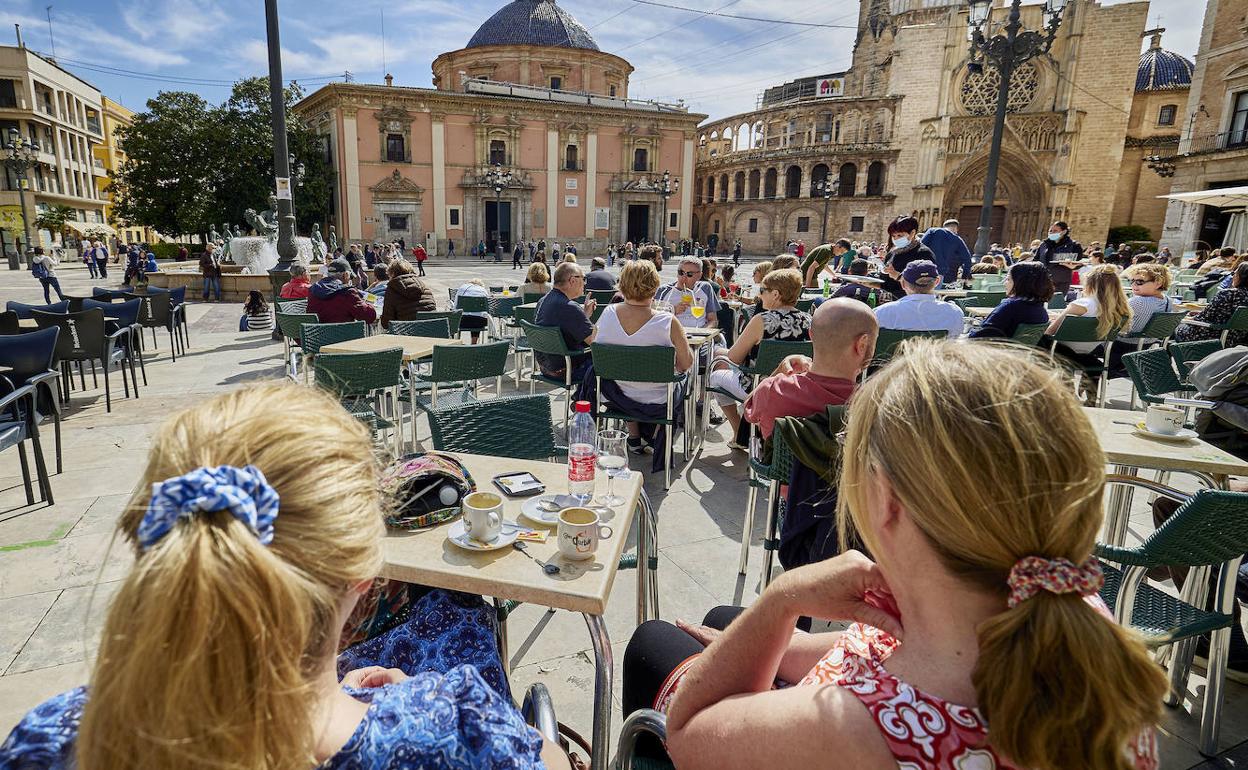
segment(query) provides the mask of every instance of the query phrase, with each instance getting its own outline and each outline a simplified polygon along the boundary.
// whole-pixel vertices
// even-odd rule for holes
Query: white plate
[[[1134,432],[1138,435],[1149,438],[1153,438],[1170,442],[1183,442],[1196,439],[1200,436],[1196,431],[1186,428],[1182,428],[1177,434],[1164,434],[1153,432],[1148,430],[1145,422],[1140,422],[1136,424]]]
[[[557,526],[560,510],[547,510],[542,508],[540,504],[551,499],[557,495],[546,494],[527,498],[522,505],[522,513],[527,519],[543,526],[552,527]]]
[[[504,520],[501,534],[491,543],[485,543],[469,537],[466,532],[463,520],[459,519],[452,524],[447,534],[447,539],[454,544],[466,550],[475,551],[492,551],[511,546],[517,540],[520,529],[518,525]]]

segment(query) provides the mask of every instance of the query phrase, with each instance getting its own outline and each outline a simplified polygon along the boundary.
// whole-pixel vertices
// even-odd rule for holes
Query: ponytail
[[[1018,766],[1036,770],[1132,770],[1136,765],[1126,750],[1139,738],[1142,726],[1155,723],[1160,715],[1160,705],[1168,685],[1165,677],[1136,636],[1100,613],[1095,607],[1077,595],[1059,595],[1044,592],[984,622],[978,630],[979,656],[973,679],[979,706],[989,725],[988,740],[993,749]]]

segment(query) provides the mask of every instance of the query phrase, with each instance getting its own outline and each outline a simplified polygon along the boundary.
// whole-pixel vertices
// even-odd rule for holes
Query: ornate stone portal
[[[375,223],[376,240],[387,243],[401,239],[407,244],[424,243],[424,233],[419,231],[424,190],[413,181],[403,177],[396,168],[390,176],[370,188],[373,200],[373,216]]]

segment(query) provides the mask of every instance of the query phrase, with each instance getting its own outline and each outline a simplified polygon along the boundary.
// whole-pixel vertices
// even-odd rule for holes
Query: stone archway
[[[1041,232],[1048,200],[1047,185],[1040,173],[1024,160],[1010,155],[1003,151],[999,168],[992,220],[991,241],[998,243],[1020,242],[1026,245]],[[952,216],[960,220],[960,234],[970,247],[974,247],[982,205],[985,179],[988,162],[986,155],[966,163],[946,183],[943,204],[944,216]]]

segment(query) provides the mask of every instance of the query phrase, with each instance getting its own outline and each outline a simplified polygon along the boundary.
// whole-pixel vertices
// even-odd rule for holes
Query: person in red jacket
[[[371,324],[376,320],[377,314],[374,306],[365,300],[363,294],[349,283],[352,272],[351,267],[345,259],[340,258],[334,260],[329,264],[327,277],[312,285],[310,289],[307,312],[317,315],[321,323],[336,323],[361,320]]]
[[[419,277],[427,275],[424,268],[424,264],[428,257],[426,249],[422,245],[417,244],[412,251],[419,273]]]
[[[306,267],[300,264],[295,264],[290,267],[291,279],[283,285],[279,293],[280,297],[286,299],[304,299],[309,297],[310,289],[310,280],[308,276]]]

